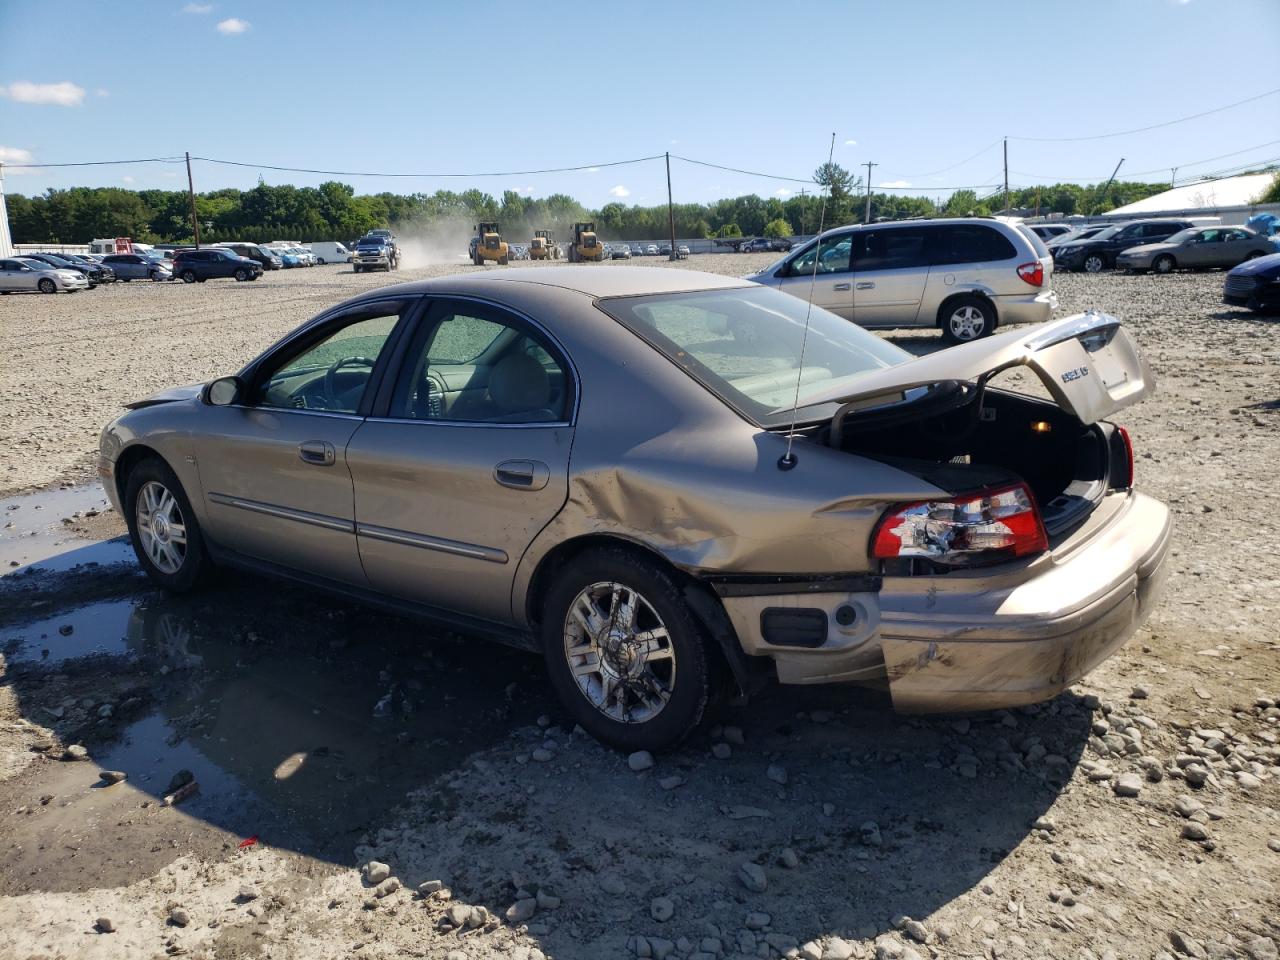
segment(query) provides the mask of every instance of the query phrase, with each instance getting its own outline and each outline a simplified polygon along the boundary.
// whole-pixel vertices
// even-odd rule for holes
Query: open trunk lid
[[[801,397],[800,406],[836,401],[846,404],[845,412],[886,403],[908,390],[947,381],[979,381],[1016,366],[1027,366],[1039,377],[1058,405],[1076,416],[1084,425],[1093,424],[1148,396],[1154,389],[1154,375],[1137,347],[1115,317],[1093,310],[1026,329],[1014,330],[947,349],[882,370],[861,374],[845,388],[827,386],[822,392]]]

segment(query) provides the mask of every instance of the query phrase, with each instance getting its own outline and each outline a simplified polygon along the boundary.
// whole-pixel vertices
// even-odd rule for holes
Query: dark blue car
[[[1257,312],[1280,312],[1280,253],[1252,259],[1230,270],[1224,281],[1223,301],[1229,305],[1246,307]]]

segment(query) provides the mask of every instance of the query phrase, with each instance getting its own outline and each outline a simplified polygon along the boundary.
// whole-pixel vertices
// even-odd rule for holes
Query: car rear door
[[[24,269],[24,265],[14,260],[2,260],[0,264],[0,290],[15,291],[35,289],[35,271],[28,268]]]
[[[775,282],[779,289],[847,319],[854,319],[851,262],[853,235],[851,231],[828,236],[790,259],[780,270]],[[815,273],[815,255],[817,260],[817,268]]]
[[[1234,267],[1245,260],[1254,251],[1260,249],[1263,245],[1258,238],[1240,229],[1224,229],[1223,256],[1219,266]]]
[[[857,233],[853,247],[853,319],[862,327],[908,327],[916,324],[921,302],[930,274],[929,228],[922,226],[886,227]]]
[[[389,595],[505,624],[513,619],[511,592],[516,568],[528,545],[565,504],[577,385],[565,352],[535,322],[495,306],[461,298],[434,300],[405,348],[394,382],[389,380],[376,411],[355,433],[346,451],[354,483],[357,539],[362,563],[372,585]]]

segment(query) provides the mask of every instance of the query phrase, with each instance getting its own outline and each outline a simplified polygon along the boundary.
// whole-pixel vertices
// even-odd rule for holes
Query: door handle
[[[874,282],[866,281],[856,283],[856,289],[862,290],[865,289],[872,289],[876,286]]]
[[[849,282],[835,283],[832,290],[837,291],[847,291],[851,289],[851,286]]]
[[[314,465],[327,466],[333,465],[336,460],[336,452],[334,446],[326,441],[307,441],[300,444],[298,448],[299,457],[303,462]]]
[[[550,472],[549,467],[543,462],[531,460],[509,460],[499,463],[494,470],[494,479],[500,485],[514,489],[535,491],[545,488],[549,480]]]

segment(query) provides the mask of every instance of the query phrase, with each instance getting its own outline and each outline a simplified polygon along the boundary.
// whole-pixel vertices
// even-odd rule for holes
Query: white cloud
[[[513,186],[509,188],[511,191],[521,195],[531,196],[534,190],[533,186]]]
[[[675,145],[680,143],[681,142],[677,139],[672,139],[669,141],[671,145]]]
[[[122,181],[126,184],[131,184],[135,183],[135,178],[130,175],[126,175],[122,177]]]
[[[788,197],[792,195],[792,191],[786,188],[781,188],[775,191],[775,196],[782,198]]]
[[[622,185],[616,185],[608,191],[610,195],[619,198],[624,198],[630,196],[631,192],[629,189]]]
[[[877,186],[880,188],[906,188],[912,185],[909,181],[903,180],[894,180],[882,182]]]
[[[33,158],[29,150],[18,148],[0,146],[0,163],[4,164],[23,163],[30,163]],[[30,172],[26,170],[16,169],[5,169],[5,175],[18,175]]]
[[[232,17],[221,21],[216,24],[216,29],[221,33],[225,35],[236,35],[243,34],[251,28],[249,22],[239,18]]]
[[[847,139],[844,143],[845,146],[857,146],[857,141],[852,139]]]
[[[600,168],[596,167],[590,167],[586,169],[586,173],[593,174],[598,173]]]
[[[213,4],[209,3],[202,3],[192,2],[186,4],[182,9],[183,13],[201,15],[210,13],[213,9]]]
[[[101,98],[110,97],[110,92],[105,88],[97,87],[94,92],[95,96]]]
[[[79,106],[85,97],[85,89],[68,81],[49,84],[40,84],[23,81],[17,81],[6,86],[0,84],[0,96],[5,96],[17,102],[36,104],[50,104],[64,106]]]

